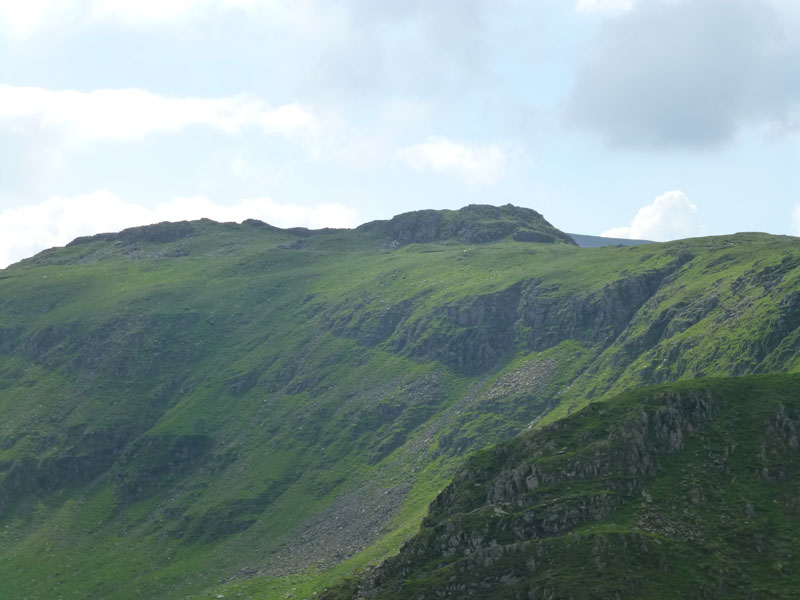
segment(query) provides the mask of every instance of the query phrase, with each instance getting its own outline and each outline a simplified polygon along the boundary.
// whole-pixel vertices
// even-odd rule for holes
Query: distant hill
[[[656,243],[648,240],[639,240],[619,238],[611,238],[570,233],[569,235],[580,247],[587,248],[594,248],[617,245],[626,246],[632,246]]]
[[[418,532],[430,505],[474,452],[551,424],[557,429],[566,417],[632,389],[699,378],[800,372],[800,248],[795,237],[745,234],[586,250],[529,208],[472,206],[456,211],[419,211],[345,230],[280,229],[254,219],[240,224],[205,220],[161,224],[82,238],[63,248],[50,249],[1,271],[0,289],[0,597],[136,599],[233,598],[311,598],[391,556]],[[772,553],[769,531],[760,526],[747,530],[749,543],[762,533],[777,577],[794,561]],[[587,507],[598,505],[596,495],[619,492],[600,481],[586,480]],[[425,523],[449,522],[449,501],[437,500]],[[554,463],[584,451],[566,443],[547,450]],[[745,405],[737,423],[757,428],[766,416]],[[768,473],[791,464],[765,446]],[[476,522],[484,517],[485,490],[473,498]],[[631,532],[630,521],[597,521],[601,526]],[[505,469],[496,454],[487,477]],[[780,394],[790,422],[794,418],[787,394]],[[714,490],[700,484],[711,511]],[[522,455],[509,455],[508,469],[515,469]],[[776,414],[778,404],[765,398],[764,407]],[[609,560],[599,545],[597,561]]]

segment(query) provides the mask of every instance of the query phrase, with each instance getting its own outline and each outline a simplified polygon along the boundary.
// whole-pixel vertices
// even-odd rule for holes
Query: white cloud
[[[231,205],[216,203],[204,197],[176,198],[152,207],[125,201],[107,190],[100,190],[93,193],[71,197],[54,196],[40,203],[21,206],[0,212],[0,268],[47,248],[64,245],[76,237],[102,232],[117,231],[128,227],[166,221],[191,220],[205,218],[221,221],[241,221],[248,218],[259,219],[279,227],[305,226],[310,228],[333,227],[353,227],[356,223],[356,211],[339,204],[327,203],[310,206],[278,203],[267,198],[245,199]]]
[[[32,0],[24,2],[20,2],[13,0],[0,0],[0,24],[4,25],[4,28],[21,37],[27,36],[51,16],[60,12],[65,8],[49,0]],[[68,6],[69,2],[64,3]]]
[[[333,162],[350,168],[363,169],[385,164],[395,160],[400,139],[407,138],[409,131],[423,123],[429,118],[429,110],[426,105],[417,101],[394,98],[389,98],[382,102],[376,102],[370,107],[373,112],[361,116],[362,122],[349,121],[333,111],[320,111],[316,116],[316,124],[314,128],[313,145],[309,144],[307,150],[312,157],[324,162]]]
[[[496,145],[481,145],[461,143],[442,137],[431,137],[425,142],[406,146],[398,150],[396,157],[418,171],[430,171],[436,173],[452,175],[468,183],[475,184],[490,184],[502,177],[506,170],[508,159],[506,151]]]
[[[679,191],[670,191],[659,196],[650,204],[640,209],[629,226],[615,228],[605,231],[601,235],[607,237],[633,239],[646,239],[656,241],[665,241],[696,236],[702,234],[702,228],[699,219],[697,206],[689,200],[686,195]]]
[[[633,9],[636,5],[638,0],[578,0],[576,7],[577,12],[605,12],[618,13]]]
[[[355,124],[334,110],[292,103],[274,107],[256,97],[246,94],[218,98],[173,97],[161,95],[142,89],[103,89],[86,92],[74,90],[56,90],[0,84],[0,126],[20,163],[24,157],[38,177],[44,172],[41,163],[65,165],[76,152],[99,142],[128,142],[141,140],[154,135],[181,134],[192,128],[202,127],[233,135],[256,131],[268,136],[277,136],[300,148],[312,160],[359,168],[365,168],[394,161],[399,138],[408,136],[408,130],[428,119],[428,108],[423,102],[394,98],[375,103],[375,112],[365,116],[367,123]],[[472,180],[481,180],[490,175],[489,168],[498,166],[498,151],[490,147],[484,152],[477,148],[471,150],[475,156],[489,162],[478,168]],[[240,160],[230,168],[235,175],[243,176],[248,169],[244,161]]]
[[[236,5],[225,0],[92,0],[86,7],[90,17],[99,21],[120,21],[132,25],[161,23],[172,21],[189,16],[195,11],[212,9],[223,10]]]
[[[203,125],[228,133],[237,133],[248,127],[257,127],[269,134],[281,134],[292,139],[314,136],[315,118],[310,111],[294,103],[274,108],[255,98],[247,95],[208,99],[166,97],[141,89],[97,90],[86,92],[71,90],[54,91],[37,87],[20,87],[2,84],[0,88],[0,123],[9,131],[25,135],[57,134],[77,141],[116,140],[135,140],[154,133],[179,131],[195,125]]]
[[[133,29],[150,29],[158,27],[179,27],[189,23],[215,21],[239,13],[275,31],[291,30],[296,34],[316,36],[328,33],[335,20],[341,25],[349,5],[335,6],[325,0],[0,0],[0,30],[19,40],[56,30],[62,32],[68,25],[78,27],[116,25]]]
[[[518,23],[520,15],[510,16],[507,7],[516,5],[518,0],[413,0],[374,2],[355,0],[332,2],[328,0],[0,0],[0,37],[26,45],[31,41],[56,39],[59,47],[69,48],[71,38],[93,39],[92,29],[112,30],[103,47],[114,48],[116,33],[124,41],[132,31],[171,36],[184,41],[173,49],[166,48],[166,65],[177,64],[171,57],[192,61],[187,54],[200,39],[215,45],[225,34],[233,31],[246,45],[238,40],[215,53],[225,57],[231,51],[241,51],[240,59],[245,65],[260,63],[252,55],[272,57],[271,64],[260,71],[274,88],[278,79],[293,79],[305,90],[323,91],[328,99],[342,92],[362,100],[366,94],[384,90],[404,96],[476,85],[476,78],[487,74],[488,36],[494,20],[512,18]],[[235,77],[240,73],[224,73],[220,79]],[[211,70],[224,61],[211,60]]]
[[[286,10],[286,0],[23,0],[0,0],[0,25],[18,39],[27,37],[44,28],[63,26],[64,22],[93,23],[118,23],[133,27],[149,26],[169,24],[203,15],[249,9],[259,7],[270,9],[276,17]]]
[[[707,147],[729,142],[746,126],[783,122],[800,104],[800,88],[797,84],[800,56],[796,33],[800,24],[800,10],[784,0],[640,0],[635,7],[601,23],[591,47],[585,50],[583,63],[575,73],[573,90],[564,108],[568,123],[596,132],[612,146],[658,148]]]
[[[591,13],[608,13],[612,15],[618,15],[635,9],[646,3],[655,4],[655,3],[670,4],[678,3],[687,0],[577,0],[575,7],[576,12]],[[773,2],[795,1],[793,0],[766,0]]]

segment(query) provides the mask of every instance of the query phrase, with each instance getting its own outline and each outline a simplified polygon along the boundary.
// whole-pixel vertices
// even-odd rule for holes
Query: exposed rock
[[[259,574],[274,577],[312,568],[323,569],[336,565],[367,547],[378,536],[388,520],[398,511],[410,487],[410,482],[387,488],[370,485],[342,494],[327,508],[308,520],[278,541],[278,548],[266,559],[266,566],[259,569]]]
[[[442,242],[449,240],[457,240],[463,243],[476,244],[492,242],[513,235],[516,241],[576,244],[571,237],[556,229],[534,210],[510,205],[499,207],[487,205],[471,205],[456,211],[448,211],[424,210],[401,214],[388,221],[376,221],[362,225],[357,231],[377,233],[387,238],[390,243],[398,244]]]
[[[137,434],[131,427],[117,427],[102,431],[87,431],[81,427],[72,427],[66,429],[60,436],[52,438],[21,436],[14,440],[5,439],[1,445],[8,449],[19,443],[28,443],[42,449],[41,457],[25,456],[12,461],[0,462],[0,516],[13,503],[23,498],[45,494],[64,488],[86,483],[108,470],[118,458],[127,444]],[[52,452],[56,448],[61,448],[59,453]]]
[[[396,330],[389,341],[390,349],[424,360],[437,360],[466,374],[485,371],[497,365],[519,344],[530,350],[543,351],[567,340],[595,343],[603,347],[610,345],[627,326],[634,315],[656,292],[665,279],[690,259],[691,255],[680,255],[669,267],[621,278],[588,295],[561,295],[556,288],[544,285],[539,278],[520,282],[500,292],[474,297],[458,303],[444,306],[412,322],[404,319],[402,311],[397,313]],[[651,336],[654,344],[660,336]]]
[[[118,233],[103,233],[90,236],[78,237],[66,246],[72,246],[99,241],[118,242],[125,244],[131,244],[141,242],[166,243],[173,242],[196,234],[196,229],[192,224],[186,221],[179,222],[163,222],[156,224],[125,229]]]
[[[520,299],[521,283],[500,292],[471,298],[467,302],[445,306],[434,311],[429,317],[419,319],[411,323],[405,322],[390,340],[390,346],[393,351],[408,353],[416,358],[438,360],[460,371],[471,373],[480,372],[496,365],[513,348],[515,341],[515,329]],[[432,326],[432,322],[438,323],[437,327]]]
[[[212,448],[212,440],[209,436],[197,435],[174,436],[169,435],[143,436],[128,445],[114,466],[112,475],[119,502],[123,506],[148,497],[163,487],[164,483],[186,476],[189,471],[203,462],[204,456]]]
[[[246,219],[242,221],[242,225],[253,228],[262,229],[270,231],[279,231],[280,229],[265,222],[260,220],[250,218],[252,219]]]

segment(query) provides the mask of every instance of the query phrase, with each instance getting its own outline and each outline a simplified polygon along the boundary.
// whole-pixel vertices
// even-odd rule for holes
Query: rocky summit
[[[165,223],[77,239],[0,271],[0,597],[5,598],[465,598],[796,598],[797,469],[800,354],[800,244],[796,238],[747,233],[632,246],[570,237],[528,208],[473,205],[457,211],[419,211],[349,229],[280,229],[259,221]]]

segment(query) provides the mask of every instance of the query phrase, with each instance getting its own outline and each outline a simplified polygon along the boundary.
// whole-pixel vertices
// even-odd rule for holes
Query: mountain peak
[[[572,238],[554,227],[535,210],[509,204],[502,206],[472,204],[457,210],[422,210],[400,214],[389,220],[369,222],[359,227],[358,231],[374,232],[398,244],[439,242],[451,240],[471,244],[489,243],[510,237],[517,241],[545,243],[564,243],[574,245]]]

